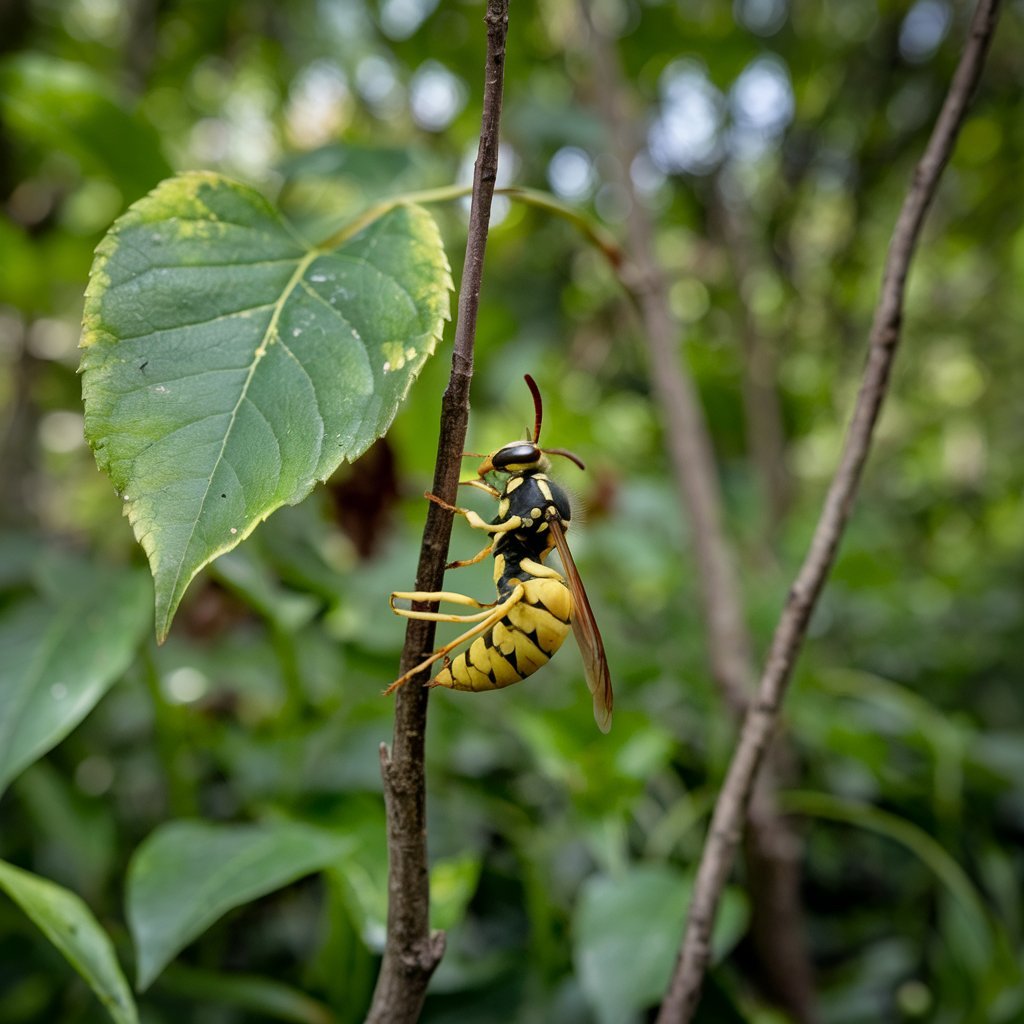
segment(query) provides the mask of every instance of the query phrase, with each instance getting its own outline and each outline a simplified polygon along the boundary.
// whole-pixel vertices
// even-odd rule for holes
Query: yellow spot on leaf
[[[386,358],[385,371],[386,372],[402,369],[407,361],[403,345],[399,342],[384,342],[381,347],[382,351]],[[414,349],[412,354],[415,355]]]

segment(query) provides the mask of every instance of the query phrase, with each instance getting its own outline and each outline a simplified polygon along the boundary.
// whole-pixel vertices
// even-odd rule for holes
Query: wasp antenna
[[[533,398],[535,409],[535,426],[532,440],[535,445],[539,440],[542,422],[542,401],[539,389],[535,381],[530,374],[525,374],[524,378]]]
[[[461,456],[463,458],[471,457],[474,458],[487,458],[483,453],[476,453],[472,452],[464,451]]]
[[[581,459],[573,453],[567,450],[558,448],[552,449],[540,449],[546,454],[559,455],[568,459],[578,466],[581,470],[585,470],[585,465]]]

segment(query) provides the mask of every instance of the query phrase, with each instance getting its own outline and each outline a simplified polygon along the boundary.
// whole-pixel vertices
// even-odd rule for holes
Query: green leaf
[[[218,972],[177,965],[173,965],[165,971],[158,984],[159,991],[173,994],[197,1006],[208,1007],[212,1004],[219,1004],[251,1012],[261,1019],[273,1019],[302,1024],[336,1024],[336,1019],[328,1007],[299,991],[283,983],[256,975],[231,972]]]
[[[91,987],[114,1021],[120,1024],[136,1024],[138,1016],[128,984],[122,973],[109,938],[97,922],[86,904],[75,894],[47,880],[0,861],[0,886],[46,936]]]
[[[16,602],[0,610],[0,665],[5,666],[0,682],[0,792],[27,766],[54,747],[87,715],[127,667],[149,624],[149,583],[142,571],[116,570],[57,557],[41,568],[53,578],[43,579],[43,595]]]
[[[36,866],[57,878],[88,900],[96,898],[102,893],[116,861],[121,857],[117,847],[114,801],[97,799],[82,792],[71,774],[60,769],[50,760],[45,758],[28,767],[13,784],[13,792],[31,823],[36,837],[36,849],[45,850],[45,857]]]
[[[159,133],[151,125],[124,108],[105,77],[86,66],[30,52],[10,59],[0,67],[0,108],[6,121],[16,132],[77,159],[87,171],[98,172],[118,186],[128,201],[134,200],[172,172],[162,153]]]
[[[129,866],[127,884],[127,915],[137,954],[137,987],[143,991],[179,951],[228,911],[326,867],[345,856],[352,845],[347,838],[295,822],[235,825],[209,824],[197,821],[175,821],[159,827],[139,846]]]
[[[330,249],[306,246],[264,199],[251,189],[210,173],[189,173],[165,182],[121,217],[98,248],[86,297],[82,362],[87,438],[122,496],[137,538],[146,550],[156,584],[156,634],[162,641],[187,585],[204,565],[235,546],[277,508],[300,501],[345,459],[354,459],[387,430],[412,382],[436,344],[449,309],[450,272],[435,222],[424,209],[410,204],[396,207]]]
[[[658,1002],[668,983],[678,952],[686,910],[692,894],[692,879],[667,866],[639,865],[613,876],[592,876],[583,886],[574,917],[574,960],[582,987],[602,1024],[621,1024],[643,1009]],[[713,934],[714,958],[719,959],[736,943],[746,928],[747,908],[743,896],[734,889],[725,890]]]

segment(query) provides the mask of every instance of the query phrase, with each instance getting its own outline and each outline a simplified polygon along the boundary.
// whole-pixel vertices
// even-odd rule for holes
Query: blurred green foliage
[[[1019,964],[1024,945],[1024,707],[1019,699],[1024,606],[1024,464],[1019,457],[1024,379],[1016,326],[1024,319],[1020,4],[1010,4],[913,269],[902,351],[861,496],[799,667],[783,730],[794,752],[790,783],[805,842],[804,895],[824,1022],[1015,1021],[1024,1014]],[[709,677],[687,525],[671,478],[636,323],[611,273],[566,222],[498,201],[481,301],[470,449],[483,452],[518,434],[532,414],[521,374],[537,378],[546,398],[545,440],[581,453],[589,472],[562,472],[590,513],[571,539],[605,637],[618,699],[613,733],[598,735],[572,646],[526,684],[492,695],[440,694],[431,699],[428,774],[435,924],[449,928],[448,952],[429,990],[425,1021],[639,1021],[661,984],[627,955],[653,933],[667,964],[676,940],[662,903],[683,900],[734,733]],[[481,4],[401,0],[268,4],[32,0],[0,7],[0,416],[4,531],[0,552],[0,633],[8,651],[24,651],[45,607],[73,617],[85,561],[99,608],[142,561],[116,495],[84,444],[76,351],[82,296],[93,249],[115,216],[172,170],[210,168],[255,185],[309,234],[326,232],[382,195],[467,180],[479,126],[483,41]],[[124,897],[129,860],[151,833],[183,818],[223,827],[288,821],[346,838],[326,870],[234,908],[183,950],[138,1001],[147,1022],[361,1021],[372,989],[384,928],[386,855],[377,748],[390,734],[391,705],[378,692],[395,674],[404,628],[385,611],[388,591],[412,584],[448,359],[442,345],[384,441],[297,507],[283,509],[196,581],[163,648],[145,638],[127,669],[108,656],[109,678],[82,684],[99,701],[77,729],[14,779],[0,803],[0,858],[77,893],[112,939],[126,974],[134,976]],[[852,4],[746,0],[684,4],[607,0],[598,13],[617,34],[650,150],[632,171],[659,224],[658,247],[715,442],[753,630],[763,651],[812,528],[851,404],[890,229],[957,58],[969,11],[946,0]],[[606,183],[609,158],[572,4],[512,5],[501,179],[554,191],[621,232],[624,198]],[[752,264],[744,292],[757,330],[774,354],[795,501],[774,531],[745,430],[741,297],[715,211],[723,196],[744,228]],[[109,1020],[91,991],[15,903],[0,899],[0,1020],[10,1024]],[[730,941],[710,978],[701,1020],[778,1021],[761,989],[738,890],[725,925]],[[457,277],[464,243],[464,207],[435,207]],[[12,655],[0,662],[0,709],[21,677]],[[457,581],[476,597],[489,594],[490,571],[482,565]],[[133,634],[128,603],[108,626],[113,647]],[[454,558],[476,551],[477,539],[456,526]]]

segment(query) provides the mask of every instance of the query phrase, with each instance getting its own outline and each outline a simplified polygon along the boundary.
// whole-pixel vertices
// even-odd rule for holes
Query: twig
[[[443,956],[445,941],[443,932],[431,933],[429,925],[429,880],[426,838],[424,750],[428,693],[421,675],[397,692],[392,750],[382,743],[380,753],[387,817],[389,862],[387,940],[368,1020],[369,1024],[403,1024],[418,1019],[429,979]],[[487,0],[487,51],[481,133],[475,169],[464,268],[460,287],[450,380],[442,400],[440,433],[432,492],[455,504],[468,420],[476,323],[492,197],[496,178],[509,0]],[[452,513],[434,502],[428,504],[415,590],[434,591],[441,589],[452,524]],[[428,656],[433,647],[435,627],[433,622],[409,620],[400,671],[405,672]]]
[[[634,191],[629,170],[636,153],[635,123],[624,108],[627,95],[618,54],[609,40],[593,25],[587,0],[580,0],[584,17],[591,24],[592,50],[600,64],[595,80],[598,104],[607,123],[619,168],[619,183],[631,200],[627,223],[631,265],[623,269],[624,282],[642,318],[652,392],[662,414],[673,474],[690,523],[712,676],[728,707],[738,723],[746,712],[755,685],[755,663],[733,551],[724,528],[723,502],[710,435],[695,385],[678,354],[680,326],[670,311],[667,283],[656,260],[653,223]],[[805,941],[799,889],[801,842],[776,807],[774,778],[766,774],[749,809],[749,841],[746,853],[753,911],[752,932],[768,990],[800,1024],[815,1020],[813,978]]]
[[[881,292],[870,333],[868,359],[837,471],[829,489],[812,541],[783,609],[763,671],[756,703],[750,707],[712,819],[699,868],[679,958],[657,1024],[674,1024],[691,1020],[710,955],[710,937],[719,899],[734,860],[746,808],[778,718],[779,709],[814,608],[835,558],[869,450],[900,336],[903,300],[909,267],[927,210],[933,201],[942,171],[950,156],[970,98],[979,79],[997,19],[999,0],[980,0],[971,23],[970,35],[924,155],[919,162],[896,224],[883,273]]]

